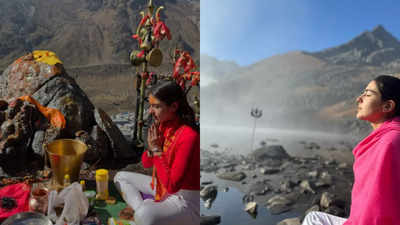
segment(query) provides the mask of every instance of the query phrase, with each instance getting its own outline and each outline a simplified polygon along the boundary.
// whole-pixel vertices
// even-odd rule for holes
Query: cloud
[[[209,86],[209,85],[217,82],[216,80],[211,77],[213,76],[207,73],[201,73],[201,78],[200,83],[201,87]]]
[[[201,54],[201,86],[205,86],[222,81],[231,80],[237,78],[238,71],[240,68],[235,62],[231,61],[224,61],[216,59],[215,57],[209,56],[205,54]]]

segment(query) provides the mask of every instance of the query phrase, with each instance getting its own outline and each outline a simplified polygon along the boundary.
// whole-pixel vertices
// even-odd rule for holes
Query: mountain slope
[[[97,64],[129,63],[128,59],[129,53],[132,49],[137,49],[137,42],[130,36],[135,33],[140,19],[139,11],[146,10],[147,0],[24,0],[14,1],[0,0],[0,18],[2,22],[0,26],[0,69],[2,70],[14,60],[28,51],[39,49],[54,50],[63,61],[66,67],[73,67]],[[165,6],[165,10],[161,10],[161,17],[170,29],[173,37],[172,41],[162,41],[160,45],[165,55],[164,60],[167,60],[168,50],[178,45],[191,52],[195,59],[199,60],[199,1],[175,0],[154,0],[153,4],[157,7],[161,5]]]

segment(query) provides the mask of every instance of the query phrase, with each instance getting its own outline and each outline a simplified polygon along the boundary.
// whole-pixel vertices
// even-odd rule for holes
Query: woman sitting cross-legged
[[[180,86],[173,82],[168,82],[160,85],[151,90],[149,95],[150,111],[155,121],[149,129],[147,138],[148,144],[148,149],[142,154],[142,163],[145,168],[153,167],[153,177],[131,172],[118,172],[114,178],[114,181],[122,196],[129,206],[133,208],[134,212],[134,220],[137,225],[192,225],[200,223],[200,207],[199,203],[200,199],[199,193],[200,187],[200,141],[198,127],[195,122],[193,110],[189,106],[184,93]],[[147,199],[143,200],[141,193],[153,195],[155,199]]]

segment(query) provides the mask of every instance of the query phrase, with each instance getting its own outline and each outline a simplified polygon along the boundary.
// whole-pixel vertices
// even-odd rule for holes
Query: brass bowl
[[[87,150],[87,145],[81,141],[73,139],[57,139],[45,145],[44,146],[48,156],[53,173],[54,178],[56,182],[60,185],[64,186],[64,177],[68,174],[70,178],[71,183],[79,180],[79,176],[81,165],[83,161],[84,155]]]

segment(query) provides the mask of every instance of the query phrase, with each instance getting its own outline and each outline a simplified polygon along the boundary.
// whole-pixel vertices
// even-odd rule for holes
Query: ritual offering
[[[135,225],[137,224],[133,221],[126,220],[122,219],[119,219],[112,217],[110,218],[109,218],[107,222],[108,222],[108,225]]]
[[[99,169],[97,170],[96,171],[96,188],[97,192],[96,199],[103,200],[107,200],[109,196],[108,187],[108,170],[104,169]]]
[[[48,201],[48,190],[45,188],[41,187],[37,187],[32,190],[29,202],[29,211],[42,213],[45,214],[47,213]]]

